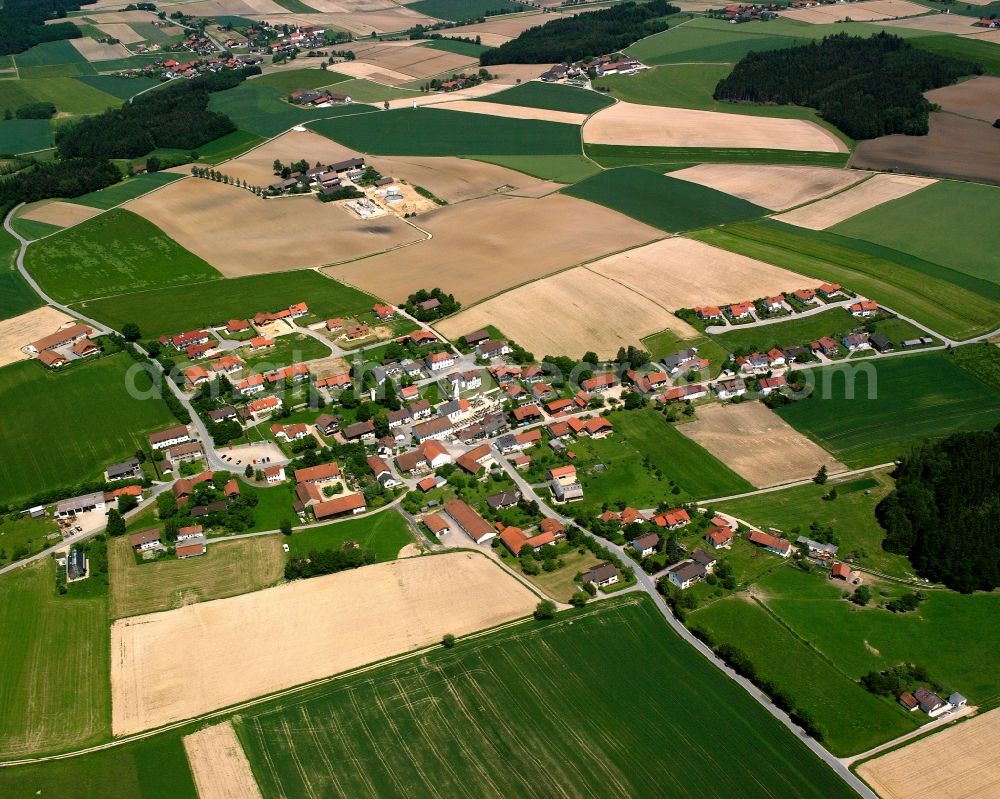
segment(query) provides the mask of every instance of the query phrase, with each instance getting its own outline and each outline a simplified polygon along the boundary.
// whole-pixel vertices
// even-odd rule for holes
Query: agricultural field
[[[181,178],[180,174],[165,172],[155,172],[128,178],[121,182],[100,190],[78,197],[72,198],[69,202],[103,210],[108,210],[152,191]]]
[[[15,261],[19,246],[17,240],[5,230],[0,227],[0,320],[11,318],[41,306],[41,300],[25,281],[17,270]]]
[[[79,224],[99,214],[100,210],[72,203],[55,200],[26,205],[19,209],[15,218],[12,222],[21,234],[25,235],[19,226],[23,226],[26,221],[37,222],[51,227],[53,231]]]
[[[27,343],[43,337],[76,320],[61,311],[46,305],[8,319],[0,321],[0,367],[19,361],[27,360],[31,356],[22,349]]]
[[[120,209],[101,215],[34,245],[28,249],[24,263],[46,293],[64,303],[182,284],[190,284],[219,279],[219,273],[200,258],[184,249],[153,224],[134,213]]]
[[[774,324],[754,327],[733,326],[723,333],[712,334],[713,339],[730,352],[766,352],[774,347],[783,348],[796,345],[805,345],[824,336],[829,336],[837,340],[861,326],[861,321],[852,316],[847,310],[841,307],[835,307],[817,314],[801,318],[792,317]]]
[[[107,627],[107,601],[104,597],[80,598],[56,595],[53,563],[46,560],[0,578],[0,665],[4,678],[0,683],[0,757],[7,759],[96,743],[110,732],[110,698],[106,676],[109,653]],[[0,774],[0,791],[4,781]]]
[[[455,39],[444,38],[429,41],[422,46],[433,49],[456,54],[473,58],[477,58],[483,52],[490,48],[484,45]]]
[[[37,240],[49,235],[59,232],[63,228],[50,224],[19,216],[11,220],[11,227],[21,236],[29,241]]]
[[[41,79],[26,79],[10,82],[10,88],[0,83],[0,107],[16,110],[16,106],[31,102],[51,102],[61,114],[69,115],[98,114],[110,107],[118,107],[129,95],[121,97],[124,82],[135,87],[135,93],[154,84],[148,79],[137,79],[133,82],[124,79],[105,76],[88,75],[77,77],[52,77]],[[24,99],[7,98],[9,90],[14,90],[16,96],[25,95]],[[101,86],[114,87],[115,91],[107,91]]]
[[[904,358],[894,358],[850,366],[837,366],[808,371],[816,381],[815,394],[780,408],[777,413],[794,427],[807,435],[848,465],[855,468],[887,462],[901,456],[914,444],[925,438],[936,438],[961,430],[993,429],[1000,414],[1000,391],[987,385],[955,364],[948,354],[928,353]]]
[[[450,20],[459,22],[476,19],[484,15],[488,11],[493,14],[499,13],[510,13],[530,10],[530,6],[510,0],[418,0],[405,7],[422,14],[440,19]]]
[[[530,107],[581,114],[590,114],[613,104],[612,100],[597,92],[568,86],[532,81],[492,94],[475,102],[481,102]]]
[[[695,20],[641,40],[626,49],[627,53],[649,65],[704,62],[713,63],[727,62],[734,63],[750,52],[778,49],[804,44],[809,42],[807,28],[800,37],[768,35],[773,25],[758,26],[759,32],[745,30],[755,26],[738,26],[738,30],[701,27],[707,21]]]
[[[761,223],[729,225],[715,230],[702,230],[690,235],[697,240],[792,270],[815,280],[836,282],[875,300],[897,312],[913,318],[946,336],[962,339],[993,330],[1000,310],[1000,300],[994,284],[888,248],[822,231],[810,231],[770,220]]]
[[[49,120],[23,119],[0,120],[0,153],[12,155],[33,152],[46,149],[52,146],[52,132]]]
[[[12,364],[0,370],[0,405],[10,419],[39,420],[39,424],[5,425],[5,434],[0,440],[0,503],[16,502],[44,490],[54,490],[97,478],[105,466],[132,455],[144,441],[146,434],[176,422],[160,398],[134,399],[127,392],[127,372],[133,362],[125,353],[70,367],[67,371],[54,373],[34,361]],[[150,378],[143,372],[135,378],[135,386],[142,392],[150,390]],[[107,424],[109,418],[116,420],[112,427]]]
[[[1000,188],[980,184],[942,181],[897,200],[872,208],[833,226],[831,232],[868,241],[937,263],[947,268],[1000,285],[1000,272],[994,259],[1000,247],[1000,232],[991,223],[1000,204]]]
[[[535,120],[507,119],[486,115],[419,107],[415,109],[400,109],[371,116],[344,116],[312,122],[309,127],[321,134],[361,152],[390,155],[456,156],[491,155],[541,155],[578,154],[580,149],[579,129],[573,125]]]
[[[885,203],[890,203],[932,185],[936,181],[932,179],[903,175],[877,174],[845,191],[823,200],[796,209],[776,217],[780,221],[815,230],[824,230]]]
[[[349,95],[354,103],[382,103],[388,100],[414,98],[424,96],[419,91],[391,86],[363,78],[353,78],[338,85],[337,92]]]
[[[296,302],[307,301],[313,314],[319,318],[357,315],[371,310],[375,298],[309,270],[279,273],[160,289],[88,301],[79,305],[82,311],[118,329],[126,322],[139,320],[144,336],[150,338],[212,324],[223,324],[230,318],[244,318],[260,311],[276,310]]]
[[[760,217],[769,210],[743,200],[697,184],[679,180],[637,167],[624,167],[620,169],[601,172],[564,190],[566,194],[603,205],[667,232],[676,232]]]
[[[497,102],[485,103],[478,100],[468,100],[456,99],[451,101],[435,104],[433,109],[454,112],[460,112],[474,114],[480,116],[484,115],[493,116],[509,120],[543,121],[568,125],[577,128],[587,120],[586,114],[521,105],[514,105]]]
[[[286,102],[287,92],[276,86],[258,83],[259,79],[247,81],[232,89],[211,94],[209,106],[210,110],[223,113],[230,117],[239,129],[263,137],[270,137],[299,124],[312,120],[341,116],[371,113],[375,110],[372,106],[353,104],[331,108],[302,108]]]
[[[401,515],[392,509],[365,518],[348,520],[297,531],[289,538],[282,541],[289,545],[291,556],[306,556],[313,550],[339,549],[348,541],[356,543],[364,550],[369,550],[375,553],[378,562],[396,559],[403,548],[413,543],[413,535],[408,525]]]
[[[784,795],[830,799],[850,796],[849,789],[749,697],[669,631],[648,599],[609,601],[542,626],[532,625],[440,649],[417,662],[405,662],[339,682],[242,718],[235,725],[264,796],[299,795],[310,788],[331,796],[379,796],[401,791],[404,785],[415,791],[467,796],[527,796],[564,791],[575,796],[654,794],[665,784],[683,784],[695,793],[767,797],[776,789]],[[573,674],[577,679],[551,681],[542,691],[505,678],[529,663],[540,674]],[[633,689],[637,673],[653,683],[668,682],[672,687],[669,703]],[[363,762],[366,768],[348,771],[333,766],[349,758]],[[572,745],[554,750],[543,742],[563,739],[571,730]],[[719,748],[716,730],[726,728],[726,749]],[[309,736],[293,735],[293,727],[310,729]],[[639,757],[643,768],[627,767]]]
[[[204,556],[184,560],[168,559],[138,565],[125,537],[109,541],[110,581],[110,616],[114,618],[164,611],[190,604],[242,594],[268,587],[281,579],[285,560],[279,536],[266,536],[227,542],[212,542]]]
[[[579,154],[573,155],[549,155],[545,156],[525,155],[501,156],[477,156],[476,160],[493,164],[522,172],[538,178],[564,184],[575,183],[599,172],[600,168],[597,164]]]
[[[400,560],[304,580],[248,594],[188,606],[158,614],[120,619],[112,625],[112,659],[113,728],[116,735],[147,729],[343,671],[439,641],[445,633],[462,635],[530,614],[537,597],[479,553],[457,552]],[[235,661],[242,666],[225,680],[212,679],[220,669]],[[247,635],[241,621],[254,618],[254,635]]]
[[[718,147],[703,147],[699,146],[679,147],[602,144],[584,144],[585,155],[605,168],[612,168],[624,166],[644,166],[658,168],[665,172],[668,167],[677,168],[681,165],[714,164],[750,164],[829,167],[837,168],[844,167],[848,162],[849,154],[839,153],[740,147],[736,146]]]
[[[198,149],[198,163],[217,164],[239,155],[264,141],[263,137],[242,130],[238,130],[221,137]]]

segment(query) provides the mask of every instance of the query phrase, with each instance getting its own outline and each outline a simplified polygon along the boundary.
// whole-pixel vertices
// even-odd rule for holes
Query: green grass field
[[[580,155],[548,155],[544,156],[524,155],[514,156],[477,156],[475,160],[491,163],[519,171],[538,178],[568,184],[575,183],[599,172],[600,168],[593,162]]]
[[[48,294],[63,302],[72,303],[91,298],[141,291],[173,285],[204,282],[221,278],[220,274],[203,260],[184,249],[147,220],[129,211],[117,209],[98,216],[30,247],[25,258],[26,266]]]
[[[898,458],[920,439],[940,437],[961,430],[992,429],[1000,420],[1000,391],[989,386],[955,364],[947,354],[937,352],[898,358],[811,370],[816,382],[815,395],[776,409],[781,417],[830,451],[843,462],[854,467],[878,464]],[[853,382],[854,398],[848,397]],[[875,370],[871,378],[865,370]],[[855,375],[850,375],[853,369],[861,370]]]
[[[314,89],[328,86],[349,80],[349,76],[331,70],[325,71],[316,67],[274,72],[264,75],[253,77],[248,85],[257,86],[269,86],[287,94],[299,89]]]
[[[57,372],[48,371],[37,362],[19,362],[0,369],[0,404],[7,419],[24,420],[19,424],[8,424],[0,441],[0,504],[22,500],[44,490],[73,486],[81,481],[98,479],[104,467],[134,453],[148,433],[176,422],[158,396],[152,399],[133,399],[126,390],[133,383],[126,375],[133,362],[126,354],[119,354]],[[144,372],[133,382],[139,390],[148,390],[151,381]]]
[[[647,337],[641,340],[643,348],[650,353],[651,359],[655,362],[666,356],[691,347],[697,348],[699,356],[710,361],[710,372],[713,377],[719,374],[723,365],[729,358],[729,353],[712,339],[706,336],[701,336],[691,339],[682,339],[673,331],[668,329]]]
[[[487,11],[508,13],[532,10],[529,6],[509,0],[418,0],[418,2],[412,3],[407,6],[416,12],[440,19],[456,21],[472,20],[484,16]]]
[[[733,148],[685,148],[651,147],[624,145],[586,144],[584,148],[586,155],[602,166],[609,168],[627,166],[717,163],[788,164],[786,165],[841,167],[846,166],[849,157],[848,153],[827,153],[773,149]]]
[[[0,319],[7,319],[41,306],[42,302],[38,296],[23,279],[16,268],[16,255],[19,247],[16,239],[0,227]]]
[[[119,205],[178,179],[184,176],[175,173],[161,172],[149,173],[126,179],[119,183],[97,191],[71,199],[73,203],[106,210]]]
[[[591,114],[613,104],[613,100],[597,92],[569,86],[531,81],[482,98],[480,101],[584,114]]]
[[[144,77],[122,78],[111,75],[96,75],[94,76],[83,76],[72,79],[98,90],[103,93],[122,100],[126,100],[137,94],[160,84],[157,80]]]
[[[395,510],[387,510],[370,517],[353,519],[296,532],[283,542],[288,543],[291,556],[307,556],[311,550],[340,549],[346,541],[352,541],[360,545],[363,550],[373,550],[379,562],[395,559],[402,548],[413,541],[413,536],[406,521]]]
[[[992,223],[1000,206],[1000,187],[954,181],[941,181],[897,200],[879,205],[830,228],[831,232],[880,244],[1000,286],[1000,273],[995,258],[1000,246],[1000,229]]]
[[[17,85],[35,101],[53,102],[59,112],[74,115],[102,113],[106,108],[120,106],[123,98],[103,90],[100,85],[99,81],[125,81],[125,79],[91,76],[80,77],[55,77],[43,79],[28,79],[17,81]],[[151,82],[147,79],[136,79],[135,85],[142,83],[144,87]]]
[[[421,97],[422,92],[382,84],[362,78],[356,78],[337,84],[336,92],[349,95],[354,103],[369,103],[380,104],[387,100]]]
[[[785,628],[763,608],[742,596],[733,596],[713,603],[688,615],[687,624],[709,631],[716,643],[730,643],[745,652],[753,662],[760,676],[777,684],[803,709],[813,717],[825,736],[824,745],[837,756],[856,754],[915,729],[919,721],[896,704],[895,700],[873,695]],[[775,571],[774,575],[791,570],[782,568]]]
[[[43,67],[68,64],[89,65],[83,55],[67,40],[60,40],[36,45],[24,52],[18,53],[15,57],[18,68]]]
[[[762,216],[769,212],[761,207],[711,188],[661,175],[653,171],[635,167],[624,168],[602,172],[564,190],[566,194],[603,205],[667,232],[677,232]]]
[[[837,307],[812,316],[800,318],[791,317],[787,320],[776,324],[759,327],[736,327],[727,332],[711,336],[715,341],[730,352],[758,351],[766,352],[773,347],[783,348],[789,346],[806,344],[825,335],[838,339],[861,325],[847,310]]]
[[[430,40],[422,46],[441,51],[453,53],[477,59],[481,53],[491,48],[485,45],[448,38]]]
[[[36,520],[26,515],[20,515],[15,519],[1,517],[0,526],[0,565],[4,565],[41,551],[62,539],[54,520],[46,515]]]
[[[946,35],[935,35],[918,38],[912,42],[915,47],[935,53],[974,61],[982,66],[986,74],[993,75],[1000,75],[1000,48],[996,47],[994,43],[986,41],[979,41],[969,37]],[[982,9],[976,9],[977,17]]]
[[[46,560],[0,578],[0,671],[5,676],[0,682],[0,758],[10,759],[94,743],[110,734],[110,685],[108,674],[110,659],[106,597],[84,599],[56,595],[53,563]]]
[[[572,447],[585,491],[583,504],[592,509],[599,509],[604,502],[613,503],[620,500],[636,508],[656,507],[662,501],[681,503],[699,498],[729,495],[752,490],[752,486],[695,442],[686,437],[653,409],[615,413],[608,415],[614,425],[614,434],[604,440],[578,440]],[[593,466],[600,463],[608,467],[603,471],[593,471]],[[680,488],[677,494],[672,491],[671,480]],[[659,470],[663,477],[657,478],[653,469]]]
[[[50,120],[22,119],[0,120],[0,153],[13,155],[45,149],[51,146],[53,141]]]
[[[954,362],[959,366],[994,388],[1000,391],[1000,349],[990,343],[985,342],[953,349]]]
[[[1000,303],[987,297],[996,290],[994,284],[943,268],[904,253],[829,233],[806,230],[770,220],[759,223],[730,225],[721,229],[700,231],[690,234],[692,238],[786,268],[815,279],[838,282],[930,327],[957,340],[995,329]]]
[[[235,157],[264,142],[264,138],[242,130],[238,130],[219,138],[203,146],[197,150],[199,163],[217,164]]]
[[[36,240],[49,235],[59,232],[63,228],[46,223],[17,217],[11,221],[11,225],[18,234],[28,240]]]
[[[428,794],[451,796],[653,796],[670,784],[673,795],[768,797],[775,795],[832,799],[851,796],[848,788],[740,689],[674,635],[647,599],[604,602],[542,626],[532,624],[437,651],[427,656],[339,682],[243,717],[236,726],[264,796],[316,794],[347,797]],[[635,683],[671,686],[669,691],[641,690]],[[526,667],[534,675],[559,675],[540,683],[527,677]]]
[[[375,115],[342,117],[317,121],[308,126],[315,131],[358,151],[386,155],[460,156],[473,155],[567,155],[580,153],[580,136],[578,127],[561,123],[515,119],[423,107],[382,112]]]
[[[277,3],[283,8],[291,12],[301,14],[315,13],[317,11],[299,0],[276,0]]]
[[[771,28],[770,24],[757,26],[757,33],[744,30],[721,30],[699,27],[700,19],[668,30],[642,40],[626,49],[626,53],[649,65],[702,62],[725,62],[734,63],[750,52],[765,51],[805,44],[812,40],[807,33],[800,37],[766,34]],[[749,27],[740,25],[735,27],[742,29]]]
[[[208,282],[188,287],[181,286],[134,293],[82,303],[80,309],[118,329],[126,322],[138,320],[146,337],[153,337],[215,323],[221,324],[232,318],[243,318],[256,312],[276,310],[299,301],[307,301],[311,311],[319,318],[357,315],[371,310],[376,298],[308,270]]]

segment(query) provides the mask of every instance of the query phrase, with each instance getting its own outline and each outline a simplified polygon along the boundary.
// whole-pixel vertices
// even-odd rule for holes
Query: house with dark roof
[[[705,578],[708,572],[702,564],[692,560],[689,560],[671,567],[668,571],[668,581],[682,590],[686,589]]]
[[[606,587],[614,584],[619,581],[618,571],[612,563],[604,563],[584,573],[581,577],[581,583],[592,583],[599,587]]]
[[[630,545],[634,552],[640,557],[646,557],[654,553],[659,545],[660,541],[659,535],[655,533],[650,533],[636,538],[631,541]]]

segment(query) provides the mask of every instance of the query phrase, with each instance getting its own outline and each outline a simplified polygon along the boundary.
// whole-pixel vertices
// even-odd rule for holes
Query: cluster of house
[[[1000,29],[1000,19],[994,18],[980,18],[972,25],[989,29]]]
[[[327,38],[325,29],[315,25],[300,25],[286,33],[283,26],[274,26],[263,23],[262,31],[273,34],[274,38],[268,40],[268,45],[273,53],[291,52],[303,49],[308,50],[326,46],[330,43]],[[266,52],[266,47],[250,47],[251,52]]]
[[[967,700],[964,696],[957,692],[952,693],[945,702],[937,694],[924,687],[921,687],[912,692],[905,692],[899,696],[898,700],[900,705],[910,712],[920,710],[933,718],[948,712],[957,710],[967,705]]]
[[[778,15],[780,7],[776,2],[768,5],[753,4],[749,5],[737,4],[731,4],[724,7],[720,13],[721,17],[732,24],[738,24],[753,21],[775,19]]]
[[[96,511],[106,512],[111,509],[117,507],[119,498],[125,495],[130,495],[140,499],[142,492],[142,486],[132,485],[106,491],[99,491],[65,499],[56,503],[55,510],[56,519],[71,519],[89,512]]]
[[[331,194],[343,188],[344,180],[355,182],[364,175],[365,161],[363,157],[358,156],[338,162],[310,168],[302,172],[298,171],[291,173],[289,177],[276,181],[267,187],[273,193],[280,194],[289,192],[295,189],[316,188],[320,194]],[[344,102],[350,102],[349,98]]]
[[[23,349],[35,357],[48,368],[58,368],[74,360],[90,357],[101,352],[101,346],[91,339],[94,330],[86,325],[77,323],[61,329],[50,335],[29,343]]]
[[[174,553],[177,559],[185,559],[205,554],[207,550],[207,538],[201,524],[182,527],[177,530],[177,537],[174,543]],[[129,544],[137,555],[149,552],[164,552],[168,549],[162,540],[162,534],[158,528],[149,528],[129,535]]]
[[[294,472],[296,499],[293,508],[301,520],[305,520],[307,511],[311,512],[317,521],[358,514],[366,511],[366,502],[363,494],[349,490],[344,476],[338,464],[333,461],[315,466],[298,469]],[[377,469],[373,466],[373,472],[383,472],[382,468]],[[378,459],[385,472],[389,469]]]
[[[322,89],[311,90],[305,89],[294,90],[290,95],[290,99],[292,103],[299,105],[309,105],[320,108],[335,104],[347,104],[352,101],[351,96]]]
[[[648,68],[637,59],[629,56],[621,56],[603,55],[603,56],[574,64],[566,63],[557,64],[552,66],[538,77],[544,82],[563,82],[585,84],[590,70],[598,77],[613,75],[631,75]]]
[[[114,73],[119,77],[134,77],[143,76],[169,79],[178,78],[192,78],[202,74],[222,72],[260,64],[263,60],[262,56],[250,55],[232,55],[225,57],[198,58],[181,61],[172,58],[154,61],[140,68],[130,68]],[[198,52],[213,52],[213,50],[199,51]],[[183,49],[181,46],[174,49]]]

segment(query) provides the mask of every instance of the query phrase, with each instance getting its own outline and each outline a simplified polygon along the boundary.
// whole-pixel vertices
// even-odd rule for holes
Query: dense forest
[[[84,157],[102,159],[137,158],[157,148],[170,148],[192,150],[237,129],[228,116],[208,109],[211,93],[233,88],[250,75],[260,73],[260,67],[247,67],[243,69],[205,75],[186,81],[175,81],[163,89],[149,92],[118,108],[110,108],[100,115],[65,124],[56,131],[56,147],[63,158]]]
[[[642,38],[667,29],[668,25],[662,17],[679,12],[679,8],[671,5],[665,0],[652,0],[640,5],[628,2],[597,11],[584,13],[570,17],[561,17],[540,26],[526,30],[516,38],[481,54],[480,63],[484,66],[511,63],[536,63],[573,62],[588,57],[616,52]]]
[[[55,162],[35,162],[15,174],[0,181],[0,219],[14,206],[23,202],[31,202],[52,197],[77,197],[104,188],[121,180],[121,173],[115,165],[109,162],[90,159],[69,159]]]
[[[37,44],[52,41],[82,37],[82,33],[79,27],[71,23],[58,23],[46,26],[44,20],[65,17],[67,10],[79,10],[81,6],[95,0],[79,1],[81,0],[6,0],[0,8],[0,55],[16,54],[24,51]]]
[[[867,38],[849,36],[845,33],[827,37],[821,42],[786,49],[749,53],[738,62],[731,74],[717,84],[714,95],[717,100],[801,105],[817,109],[822,117],[855,139],[867,139],[891,134],[926,135],[928,131],[928,114],[933,105],[922,95],[925,91],[950,84],[963,75],[979,74],[983,71],[978,64],[914,48],[899,37],[883,33]]]
[[[1000,429],[999,425],[993,432],[957,433],[939,442],[919,447],[903,460],[895,473],[896,489],[876,506],[876,516],[887,532],[884,549],[908,556],[919,575],[959,591],[991,590],[1000,585],[1000,459]]]

